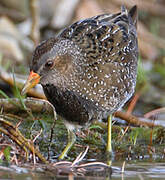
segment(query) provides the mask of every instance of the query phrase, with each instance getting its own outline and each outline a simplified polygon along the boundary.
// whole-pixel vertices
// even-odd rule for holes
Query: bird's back
[[[137,14],[137,8],[135,5],[128,13],[124,6],[122,6],[121,11],[120,13],[114,14],[106,14],[95,16],[94,17],[79,21],[73,24],[64,30],[60,35],[61,38],[68,39],[74,42],[83,52],[86,57],[85,60],[86,58],[90,64],[94,63],[101,58],[105,58],[109,60],[109,61],[115,59],[109,56],[117,52],[119,48],[121,50],[125,47],[123,46],[129,47],[130,43],[134,43],[135,51],[136,55],[137,53],[137,36],[136,32]]]
[[[70,87],[64,92],[57,88],[51,93],[49,89],[45,87],[45,92],[50,98],[56,90],[56,101],[54,104],[60,115],[71,121],[78,121],[79,124],[84,123],[91,119],[97,118],[106,118],[107,115],[114,112],[124,105],[127,100],[132,96],[136,84],[137,64],[138,49],[136,29],[137,13],[137,9],[135,5],[128,13],[124,6],[123,6],[120,13],[114,14],[105,14],[97,16],[77,22],[62,31],[57,38],[66,39],[74,43],[79,49],[81,57],[75,57],[79,71],[76,78],[70,80]]]
[[[103,109],[114,111],[123,105],[133,94],[136,81],[137,61],[138,52],[137,39],[136,29],[137,15],[137,8],[135,5],[128,13],[124,6],[122,6],[120,13],[114,14],[105,14],[97,16],[77,22],[72,25],[68,28],[63,31],[60,35],[63,38],[69,39],[75,43],[81,50],[81,54],[83,54],[83,58],[81,63],[78,61],[79,65],[81,64],[82,75],[79,75],[80,83],[84,83],[84,88],[80,87],[79,92],[99,105],[103,107]]]

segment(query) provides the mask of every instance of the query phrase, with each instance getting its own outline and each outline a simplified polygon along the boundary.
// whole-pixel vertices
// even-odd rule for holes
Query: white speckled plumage
[[[113,14],[106,14],[97,16],[77,22],[65,29],[55,38],[51,38],[37,47],[34,53],[31,66],[31,70],[40,74],[43,87],[48,100],[55,106],[57,112],[67,120],[75,122],[79,124],[84,124],[92,120],[97,119],[105,118],[110,114],[114,112],[125,104],[125,102],[132,96],[136,83],[137,63],[138,50],[136,28],[136,9],[134,6],[129,12],[123,7],[121,13]],[[48,60],[51,60],[55,63],[52,69],[45,68],[45,65]]]

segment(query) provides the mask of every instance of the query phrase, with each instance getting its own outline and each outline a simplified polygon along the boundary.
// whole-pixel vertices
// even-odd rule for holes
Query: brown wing
[[[137,54],[137,53],[136,30],[131,17],[133,17],[136,11],[136,6],[130,10],[131,14],[126,12],[128,11],[122,6],[122,13],[112,14],[105,14],[93,17],[85,20],[79,21],[75,23],[68,28],[63,31],[60,35],[63,38],[69,39],[73,41],[77,45],[81,48],[84,55],[88,62],[86,65],[91,64],[98,64],[103,58],[105,62],[114,61],[118,58],[119,54],[122,58],[122,54],[128,52],[134,47],[133,51]]]
[[[136,82],[136,78],[137,60],[138,51],[136,29],[135,24],[136,26],[136,6],[129,11],[129,14],[123,6],[121,12],[113,15],[107,14],[97,16],[81,21],[75,23],[61,33],[60,37],[68,39],[72,41],[79,46],[84,57],[82,60],[83,61],[82,66],[82,72],[85,72],[84,77],[83,75],[78,77],[80,86],[76,86],[76,90],[75,91],[84,96],[92,101],[97,105],[102,108],[113,112],[123,105],[128,99],[132,96]]]

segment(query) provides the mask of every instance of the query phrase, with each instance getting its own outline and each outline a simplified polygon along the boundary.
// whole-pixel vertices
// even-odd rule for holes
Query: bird
[[[56,36],[43,41],[36,48],[33,53],[30,65],[30,73],[21,93],[24,94],[30,89],[40,82],[42,86],[45,94],[48,100],[55,108],[57,114],[61,116],[68,131],[68,143],[58,159],[62,159],[65,157],[76,140],[75,130],[80,128],[89,126],[94,121],[99,121],[106,118],[108,122],[108,130],[107,153],[112,151],[110,135],[111,131],[111,124],[112,114],[121,108],[131,97],[135,91],[137,72],[138,56],[137,25],[137,6],[135,5],[128,11],[126,7],[122,4],[120,12],[112,14],[108,13],[99,15],[93,17],[78,21],[65,28]]]

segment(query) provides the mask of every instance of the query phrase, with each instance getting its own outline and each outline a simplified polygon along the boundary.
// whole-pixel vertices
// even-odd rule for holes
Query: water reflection
[[[68,174],[60,174],[54,171],[54,172],[47,169],[48,170],[42,170],[46,167],[40,168],[33,168],[29,169],[29,167],[25,168],[22,167],[20,168],[16,166],[11,166],[7,168],[2,166],[0,166],[0,179],[28,179],[26,180],[40,179],[40,180],[44,179],[67,180],[107,180],[113,179],[118,180],[142,180],[151,179],[164,180],[165,178],[165,161],[163,162],[158,163],[150,162],[140,162],[136,161],[138,162],[126,162],[122,173],[122,170],[123,162],[116,162],[112,163],[112,168],[106,168],[101,171],[97,171],[97,167],[96,169],[91,171],[91,168],[85,170],[87,171],[83,174],[80,173],[79,175],[73,172]]]

